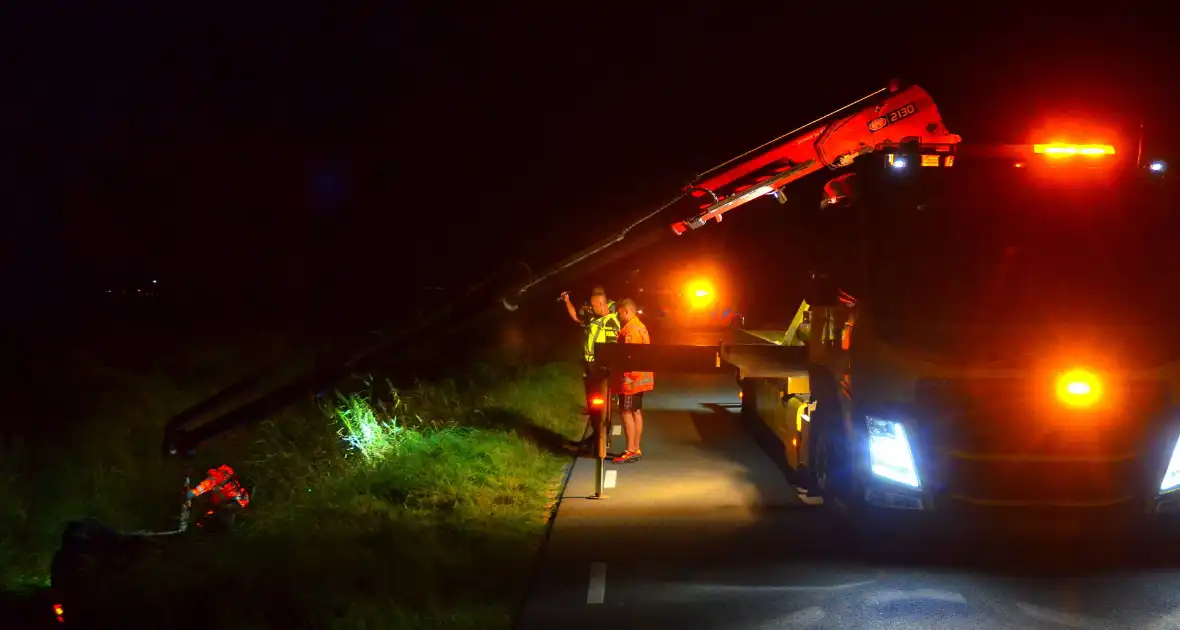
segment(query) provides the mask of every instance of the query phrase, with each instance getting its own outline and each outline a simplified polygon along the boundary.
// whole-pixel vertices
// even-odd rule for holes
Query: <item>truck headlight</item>
[[[920,488],[920,483],[907,433],[903,424],[899,422],[868,417],[867,422],[871,471],[876,476],[913,488]]]
[[[1175,489],[1180,486],[1180,440],[1178,440],[1174,448],[1167,468],[1162,480],[1160,488],[1161,493],[1167,492]]]

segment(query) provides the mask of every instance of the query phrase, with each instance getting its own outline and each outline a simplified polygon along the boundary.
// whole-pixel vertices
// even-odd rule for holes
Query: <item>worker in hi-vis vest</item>
[[[598,391],[604,374],[595,365],[595,349],[598,344],[616,342],[620,325],[618,317],[611,309],[612,302],[607,299],[605,292],[601,287],[596,287],[590,301],[593,316],[584,321],[585,331],[583,339],[583,356],[584,364],[583,381],[587,401],[597,393],[606,394]],[[591,422],[590,435],[581,442],[582,447],[593,448],[598,439],[596,423]],[[583,322],[576,315],[566,293],[565,300],[569,311],[576,321]],[[593,410],[587,405],[587,412],[593,414]]]
[[[621,381],[617,386],[620,393],[619,406],[626,434],[627,446],[625,452],[612,460],[616,463],[628,463],[636,461],[642,457],[641,440],[643,426],[642,407],[644,393],[654,390],[654,372],[631,371],[623,373]],[[623,324],[618,336],[619,343],[632,344],[651,344],[649,331],[638,317],[638,307],[632,299],[625,299],[620,302],[618,317]]]

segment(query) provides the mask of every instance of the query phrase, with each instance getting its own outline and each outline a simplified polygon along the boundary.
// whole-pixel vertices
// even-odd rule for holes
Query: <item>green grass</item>
[[[423,384],[399,391],[380,379],[343,388],[332,400],[289,408],[280,416],[211,444],[197,455],[199,469],[229,462],[255,494],[248,514],[230,534],[165,539],[128,566],[95,582],[93,594],[115,609],[128,606],[151,627],[254,628],[506,628],[519,604],[568,459],[559,445],[580,432],[580,387],[576,367],[559,364],[502,373],[486,368],[476,382]],[[122,530],[174,528],[183,477],[177,462],[162,460],[159,449],[161,411],[179,412],[176,392],[151,394],[142,385],[127,388],[129,399],[142,399],[117,416],[108,405],[67,441],[0,442],[0,493],[6,508],[0,515],[0,572],[6,590],[46,584],[50,559],[66,521],[91,514]],[[198,606],[194,615],[194,598],[218,603]]]

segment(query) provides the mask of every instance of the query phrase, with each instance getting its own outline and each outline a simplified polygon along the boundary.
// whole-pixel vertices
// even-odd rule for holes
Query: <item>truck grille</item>
[[[1054,404],[1051,393],[1024,379],[930,379],[919,382],[915,392],[916,410],[922,420],[922,431],[939,491],[947,496],[975,502],[1009,504],[1107,505],[1129,500],[1145,489],[1150,473],[1147,454],[1169,400],[1167,385],[1151,382],[1110,383],[1111,401],[1095,410],[1071,411]]]
[[[1002,505],[1042,504],[1069,507],[1101,507],[1130,501],[1140,494],[1148,477],[1141,457],[1117,462],[1092,463],[1088,462],[1064,462],[978,461],[948,457],[941,477],[946,497],[957,500]]]

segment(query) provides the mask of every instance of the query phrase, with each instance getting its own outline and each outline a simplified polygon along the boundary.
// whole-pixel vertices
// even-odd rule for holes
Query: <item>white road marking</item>
[[[621,425],[614,425],[612,429],[612,435],[617,436],[622,434],[623,428]]]
[[[616,484],[618,471],[613,469],[605,471],[604,488],[614,488]]]
[[[587,604],[603,604],[605,595],[605,587],[606,571],[607,565],[604,563],[596,562],[590,564],[590,572],[587,599]]]

